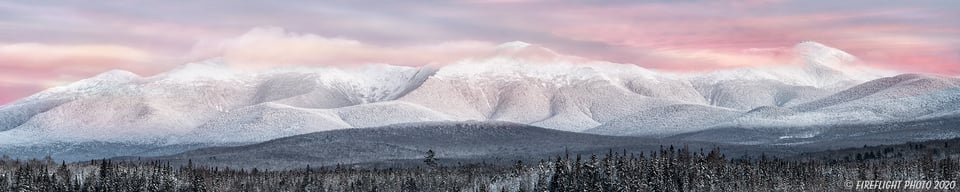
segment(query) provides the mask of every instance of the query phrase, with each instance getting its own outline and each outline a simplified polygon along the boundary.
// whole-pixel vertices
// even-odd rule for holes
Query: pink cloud
[[[471,3],[523,3],[541,1],[539,0],[464,0],[464,2]]]
[[[38,92],[44,89],[44,87],[40,87],[29,85],[14,85],[3,83],[5,84],[0,84],[0,90],[4,90],[7,94],[0,94],[0,105],[14,101],[23,97],[30,93]]]
[[[903,71],[958,74],[949,70],[937,70],[957,66],[958,61],[952,53],[960,51],[955,28],[920,28],[910,23],[869,22],[890,17],[932,18],[938,16],[920,14],[923,10],[905,9],[868,10],[855,12],[823,12],[765,15],[748,12],[728,14],[716,13],[723,5],[707,6],[709,3],[696,3],[650,4],[637,6],[595,7],[566,7],[553,13],[561,16],[545,18],[564,18],[545,22],[541,26],[556,36],[574,40],[600,43],[628,51],[612,53],[590,53],[589,57],[637,64],[647,67],[678,70],[709,70],[763,64],[776,64],[775,60],[743,54],[742,49],[781,47],[807,40],[816,41],[845,50],[876,66]]]
[[[0,42],[23,42],[0,44],[0,99],[24,96],[38,89],[73,81],[111,69],[129,70],[145,76],[168,70],[179,64],[217,56],[238,66],[252,68],[299,65],[326,65],[345,66],[369,63],[386,63],[400,65],[424,65],[450,62],[458,59],[487,53],[499,42],[516,40],[534,42],[564,53],[592,59],[635,64],[649,68],[683,71],[701,71],[738,67],[787,63],[782,55],[771,55],[763,50],[781,49],[806,40],[815,41],[847,51],[869,64],[899,71],[960,75],[960,26],[951,19],[960,17],[960,13],[949,8],[954,2],[801,2],[781,0],[663,1],[614,1],[465,0],[452,3],[423,4],[418,2],[383,3],[375,5],[359,2],[320,1],[291,3],[244,2],[209,2],[184,5],[148,1],[133,3],[26,3],[0,2],[0,9],[17,17],[7,17],[0,21]],[[294,33],[278,28],[259,28],[237,36],[253,26],[274,25],[306,33]],[[235,6],[218,6],[227,3]]]
[[[433,44],[397,46],[385,46],[365,43],[355,40],[343,38],[332,38],[311,34],[303,34],[288,32],[280,28],[256,28],[238,37],[212,43],[205,43],[199,44],[194,48],[193,57],[198,58],[220,57],[232,65],[249,68],[259,68],[285,66],[311,65],[334,66],[344,66],[379,63],[414,66],[446,63],[451,61],[492,51],[496,44],[477,41],[459,41],[441,42]]]
[[[120,65],[128,65],[134,63],[139,63],[148,62],[152,60],[150,53],[137,49],[123,46],[113,45],[54,45],[35,43],[19,43],[15,44],[0,44],[0,67],[20,67],[44,69],[55,67],[74,67],[81,68],[92,67],[96,68],[107,67],[114,67]]]
[[[146,51],[118,45],[93,44],[75,45],[61,45],[34,43],[17,43],[15,44],[0,44],[0,70],[0,83],[4,92],[0,94],[0,103],[4,103],[16,98],[24,97],[43,89],[64,84],[84,78],[112,69],[124,69],[142,73],[152,73],[158,70],[155,66],[149,64],[161,60]]]

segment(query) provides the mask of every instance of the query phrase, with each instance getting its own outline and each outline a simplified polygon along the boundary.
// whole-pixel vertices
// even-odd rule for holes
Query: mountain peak
[[[809,76],[810,80],[820,87],[844,87],[856,82],[861,82],[881,76],[875,70],[861,65],[860,61],[854,56],[844,51],[813,41],[805,41],[794,45],[795,62],[803,65],[803,69]]]
[[[830,47],[820,43],[812,41],[805,41],[794,45],[794,52],[801,63],[808,65],[820,65],[830,67],[835,67],[849,65],[856,63],[858,58],[846,52],[836,48]]]
[[[90,78],[81,80],[70,84],[62,88],[67,88],[67,87],[75,89],[85,88],[92,87],[96,87],[102,84],[121,84],[131,82],[141,78],[141,77],[131,72],[123,70],[118,69],[114,69],[99,74]]]
[[[531,44],[526,42],[520,41],[509,41],[511,42],[506,42],[501,44],[497,46],[496,47],[497,50],[517,50],[522,49],[533,45]]]
[[[524,58],[531,59],[545,59],[549,60],[554,59],[558,57],[564,56],[548,48],[542,46],[521,41],[512,41],[510,42],[502,43],[496,47],[494,57]]]
[[[794,45],[794,47],[829,47],[821,43],[815,41],[811,41],[807,40],[809,41],[802,41]]]
[[[103,81],[113,81],[122,82],[129,81],[134,79],[141,78],[138,75],[129,71],[117,69],[113,69],[106,72],[101,73],[93,77],[92,79],[95,79]]]
[[[160,75],[164,80],[177,81],[191,81],[201,79],[209,79],[220,80],[229,79],[235,77],[235,73],[228,66],[222,58],[214,58],[198,62],[188,63]]]

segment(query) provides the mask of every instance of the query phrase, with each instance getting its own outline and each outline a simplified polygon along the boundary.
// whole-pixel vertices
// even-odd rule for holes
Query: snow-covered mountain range
[[[732,126],[754,129],[785,129],[857,124],[877,124],[941,118],[960,118],[960,79],[942,76],[892,73],[867,67],[850,54],[815,42],[801,42],[790,50],[795,58],[792,62],[763,67],[743,68],[700,73],[672,73],[647,69],[634,65],[596,61],[557,53],[544,47],[511,41],[489,55],[465,59],[448,65],[417,67],[382,65],[335,68],[331,67],[289,68],[251,72],[232,70],[229,64],[217,59],[187,64],[168,72],[143,78],[130,72],[115,70],[64,86],[53,88],[0,107],[0,146],[18,146],[78,142],[100,142],[163,145],[195,144],[222,145],[259,142],[282,137],[327,130],[381,126],[400,123],[479,120],[513,122],[566,131],[611,135],[666,136]]]

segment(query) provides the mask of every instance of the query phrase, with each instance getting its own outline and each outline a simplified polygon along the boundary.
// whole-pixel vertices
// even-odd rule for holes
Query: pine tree
[[[571,184],[568,180],[568,174],[569,169],[567,168],[566,161],[561,159],[562,158],[558,157],[554,165],[554,173],[551,179],[549,189],[550,187],[550,191],[569,191],[571,190],[568,185]]]
[[[99,172],[97,182],[94,188],[98,191],[118,191],[118,184],[116,174],[114,167],[111,162],[106,160],[102,160],[99,168]]]
[[[191,185],[189,189],[186,191],[197,192],[206,192],[207,190],[205,181],[201,171],[200,171],[196,169],[192,169],[188,172],[190,172],[191,178]]]
[[[436,159],[435,158],[435,152],[431,149],[427,151],[426,154],[424,161],[428,166],[433,167],[437,167],[438,165],[438,163]]]
[[[7,175],[3,173],[0,173],[0,191],[10,191],[9,180]]]
[[[54,185],[47,169],[45,165],[41,165],[38,171],[34,174],[33,179],[32,179],[36,187],[37,192],[38,191],[50,191],[54,190],[52,188]],[[46,160],[43,162],[47,162]]]
[[[520,175],[524,172],[524,166],[522,161],[520,160],[519,160],[515,163],[514,168],[516,170],[516,174],[519,176]]]
[[[22,192],[37,191],[36,187],[32,180],[33,171],[30,167],[20,166],[17,170],[15,176],[15,181],[13,185],[13,191]]]
[[[939,161],[940,166],[939,169],[940,170],[941,180],[954,181],[956,178],[957,166],[956,161],[951,158],[949,156]]]
[[[406,192],[410,192],[421,191],[412,177],[408,178],[407,178],[402,187],[402,191]]]
[[[72,180],[72,175],[65,162],[61,162],[61,164],[57,169],[56,174],[55,172],[56,178],[57,189],[62,191],[66,191],[72,187],[69,186],[73,183]]]

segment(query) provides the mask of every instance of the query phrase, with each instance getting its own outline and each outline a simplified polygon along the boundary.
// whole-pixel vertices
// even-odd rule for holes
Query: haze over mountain
[[[741,129],[771,133],[774,138],[814,137],[833,128],[960,118],[960,79],[918,74],[898,74],[870,68],[846,52],[814,42],[799,43],[789,50],[792,61],[770,67],[752,67],[693,74],[656,71],[633,65],[596,61],[557,53],[549,49],[521,42],[509,42],[487,56],[468,58],[443,66],[410,67],[386,65],[340,68],[287,68],[253,72],[232,70],[229,64],[217,59],[187,64],[168,72],[148,77],[141,77],[129,72],[114,70],[64,86],[47,90],[0,107],[0,149],[10,151],[40,148],[51,150],[43,155],[58,154],[78,143],[106,143],[141,146],[102,154],[106,155],[131,155],[153,150],[165,154],[187,150],[179,146],[213,146],[246,144],[319,131],[382,126],[403,123],[447,121],[504,121],[566,131],[613,135],[668,137],[684,134],[682,138],[693,138],[697,134],[734,127]],[[771,144],[778,141],[742,139],[731,143]]]

